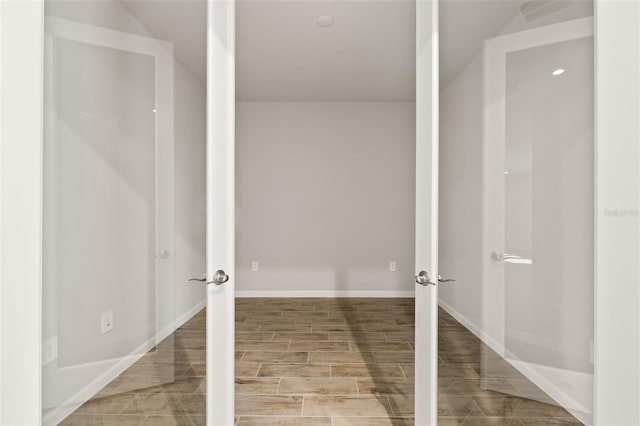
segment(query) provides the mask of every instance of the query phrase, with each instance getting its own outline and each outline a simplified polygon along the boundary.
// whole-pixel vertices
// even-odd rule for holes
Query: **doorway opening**
[[[593,281],[588,270],[593,261],[593,5],[589,2],[547,2],[539,8],[507,2],[442,1],[440,15],[440,176],[439,272],[424,287],[416,285],[416,192],[418,128],[416,2],[403,0],[350,2],[241,1],[235,7],[235,269],[230,273],[235,286],[235,419],[238,424],[415,424],[416,409],[428,403],[415,398],[416,371],[429,361],[416,357],[417,292],[439,293],[437,352],[428,355],[438,359],[438,423],[447,424],[502,422],[509,424],[592,424]],[[47,1],[45,68],[45,173],[43,341],[43,416],[45,424],[162,423],[204,424],[206,420],[206,291],[203,284],[184,282],[206,270],[207,26],[206,1],[51,1]]]
[[[236,9],[236,308],[236,412],[241,424],[284,424],[295,421],[319,424],[370,424],[381,423],[412,424],[414,400],[414,310],[416,101],[415,2],[283,2],[240,2]]]

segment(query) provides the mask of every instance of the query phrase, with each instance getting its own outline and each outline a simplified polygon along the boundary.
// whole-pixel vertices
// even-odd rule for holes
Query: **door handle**
[[[441,283],[456,283],[458,282],[454,279],[443,279],[441,275],[439,273],[438,276],[438,282]]]
[[[501,262],[519,264],[527,264],[532,265],[532,259],[527,258],[516,255],[501,253],[497,251],[491,252],[491,259],[497,262]]]
[[[415,277],[415,281],[416,283],[424,286],[431,285],[436,285],[436,283],[431,281],[431,280],[427,271],[421,270]]]
[[[189,282],[206,282],[206,273],[200,278],[191,278],[185,281],[188,283]]]
[[[219,270],[214,273],[213,281],[207,281],[206,277],[206,273],[200,278],[190,278],[185,282],[206,282],[206,284],[211,284],[220,285],[225,283],[229,280],[229,276],[223,270]]]
[[[170,255],[170,251],[166,249],[162,249],[157,252],[155,256],[158,259],[167,259]]]
[[[229,276],[223,271],[225,270],[217,270],[214,274],[213,281],[207,283],[207,284],[211,284],[212,283],[218,285],[225,283],[229,280]]]

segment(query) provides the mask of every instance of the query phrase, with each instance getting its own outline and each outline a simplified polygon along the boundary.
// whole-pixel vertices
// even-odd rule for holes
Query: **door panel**
[[[416,6],[416,118],[416,167],[415,268],[416,272],[415,303],[415,423],[419,425],[436,424],[437,414],[437,375],[438,355],[437,350],[438,276],[438,101],[438,1],[417,1]]]
[[[124,392],[110,382],[137,360],[153,367],[146,380],[136,381],[129,375],[118,378],[128,392],[165,384],[175,380],[173,339],[165,339],[172,331],[174,316],[173,87],[174,64],[171,45],[151,37],[96,25],[93,21],[75,16],[77,3],[48,3],[45,30],[43,245],[43,353],[42,381],[43,423],[56,424],[101,389],[104,397]],[[102,3],[105,8],[122,8],[118,3]],[[97,5],[85,2],[82,6],[89,12]]]
[[[235,266],[235,58],[235,1],[209,1],[208,6],[207,97],[207,284],[207,425],[229,425],[234,423],[234,382]],[[216,271],[225,271],[219,275],[229,274],[225,283],[216,283]]]
[[[481,378],[488,389],[562,406],[588,425],[592,421],[593,399],[593,346],[594,182],[594,126],[593,18],[584,18],[487,40],[485,52],[485,195],[484,296],[483,307],[486,342],[492,349],[483,351]]]

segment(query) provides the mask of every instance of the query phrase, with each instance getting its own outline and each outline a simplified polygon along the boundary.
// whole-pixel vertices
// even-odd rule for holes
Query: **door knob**
[[[223,270],[219,270],[214,273],[213,281],[206,281],[206,273],[200,278],[190,278],[185,282],[205,282],[208,284],[213,284],[220,285],[227,282],[229,280],[229,276]]]
[[[207,284],[211,284],[212,283],[218,285],[225,283],[229,280],[229,276],[223,271],[225,270],[217,270],[214,275],[213,280],[213,281],[207,283]]]
[[[416,283],[424,286],[431,285],[436,285],[436,283],[431,281],[428,272],[421,270],[415,277],[415,281]]]

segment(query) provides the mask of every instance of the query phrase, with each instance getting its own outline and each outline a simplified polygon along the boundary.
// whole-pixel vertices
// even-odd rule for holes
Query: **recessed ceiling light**
[[[334,21],[333,22],[333,18],[329,15],[320,15],[318,18],[317,22],[320,27],[327,28],[332,26]]]
[[[557,69],[552,72],[553,77],[554,76],[557,76],[562,74],[566,71],[563,69]]]
[[[510,173],[508,171],[504,171],[504,174],[507,175]]]

